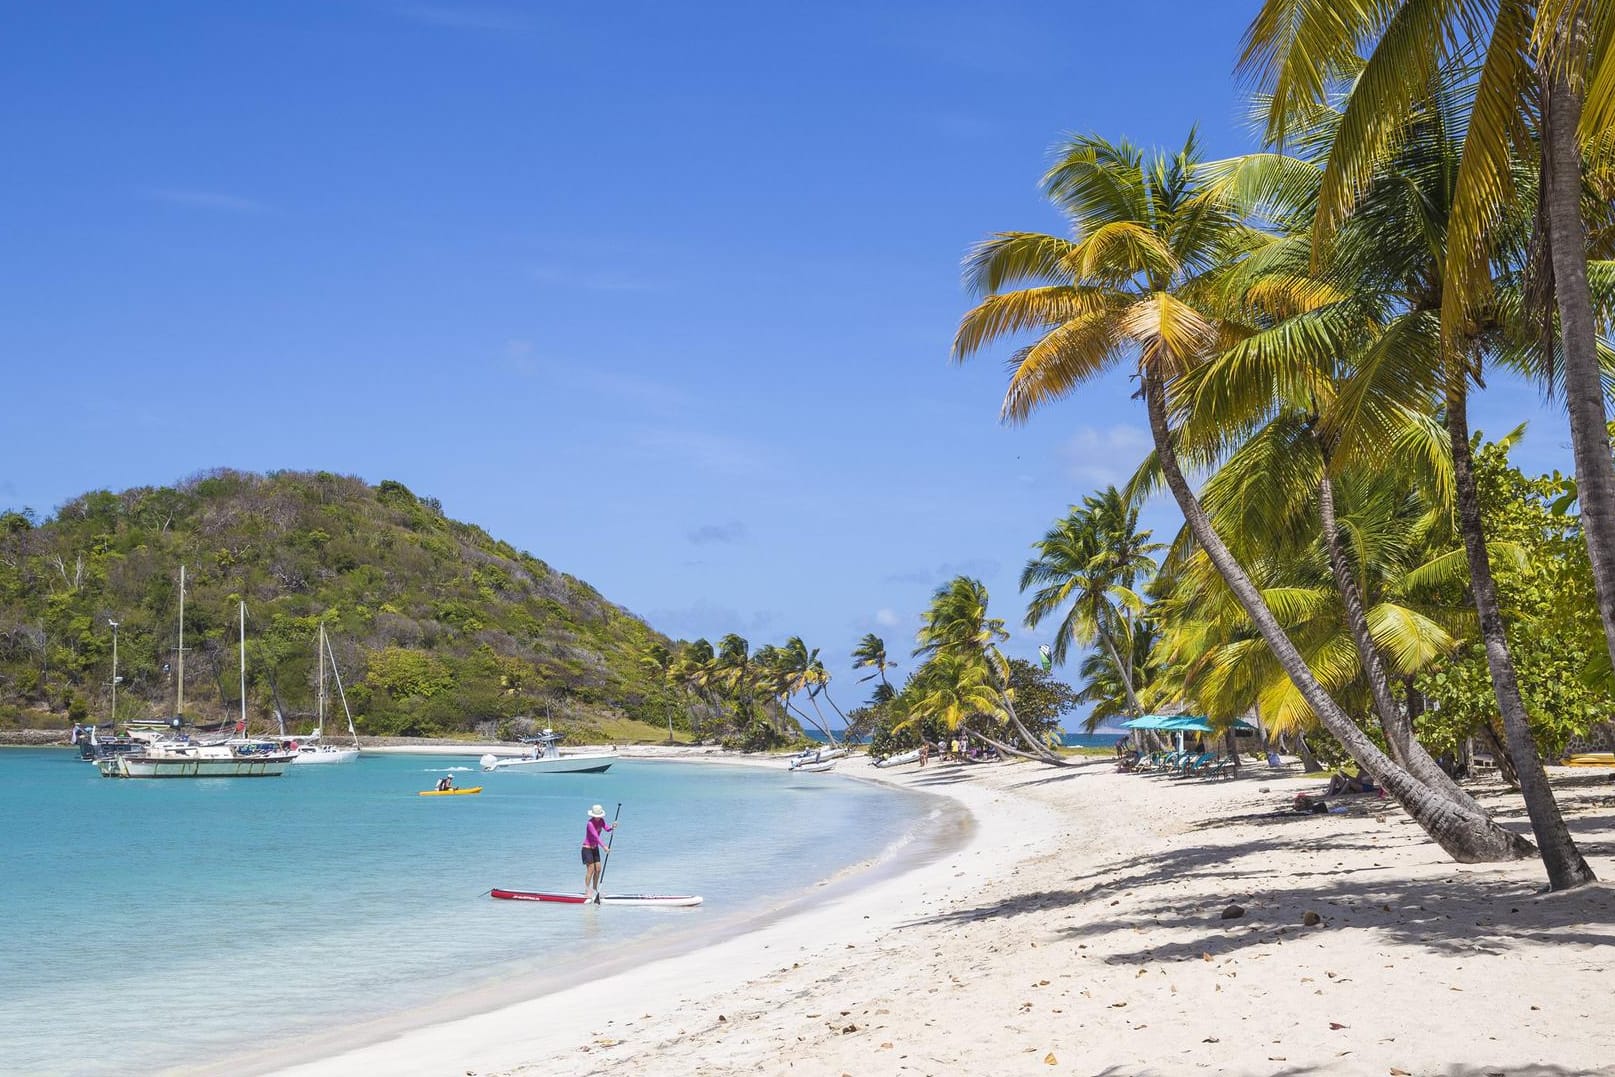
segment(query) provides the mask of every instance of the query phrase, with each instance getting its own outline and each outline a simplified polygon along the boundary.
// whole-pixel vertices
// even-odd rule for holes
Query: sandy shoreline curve
[[[953,798],[976,822],[970,840],[944,857],[713,946],[482,1013],[405,1030],[394,1038],[284,1070],[296,1074],[738,1075],[743,1074],[1398,1074],[1464,1077],[1615,1074],[1615,1036],[1608,1032],[1608,982],[1615,959],[1615,889],[1605,884],[1544,896],[1541,864],[1454,865],[1390,802],[1371,797],[1341,801],[1342,814],[1300,815],[1284,810],[1296,791],[1317,789],[1319,780],[1250,766],[1240,778],[1215,782],[1117,773],[1106,759],[1056,769],[1027,764],[910,767],[894,774],[852,760],[847,773]],[[1570,829],[1601,878],[1615,878],[1615,792],[1609,772],[1551,771]],[[1471,789],[1506,826],[1527,829],[1518,795],[1484,782]]]
[[[631,943],[624,957],[607,957],[558,973],[507,977],[429,1004],[298,1040],[293,1044],[165,1071],[176,1074],[351,1073],[357,1068],[376,1073],[466,1072],[457,1060],[465,1055],[467,1038],[485,1034],[480,1026],[491,1021],[505,1045],[492,1056],[505,1060],[488,1066],[513,1066],[550,1047],[549,1036],[566,1028],[559,1015],[576,1012],[580,1018],[598,1008],[592,996],[604,991],[614,1009],[656,996],[664,984],[706,982],[714,986],[728,979],[707,974],[749,967],[749,959],[800,941],[799,933],[819,931],[818,920],[865,901],[868,895],[952,856],[974,839],[977,821],[955,797],[933,797],[937,805],[874,855],[841,868],[792,897],[752,907],[686,931],[677,929]],[[623,759],[730,766],[781,771],[787,764],[783,756],[725,752],[717,748],[640,746],[622,748]],[[365,750],[385,754],[475,757],[485,745],[409,746]],[[828,780],[861,780],[901,789],[901,783],[877,781],[880,771],[861,756],[846,762],[847,773]],[[508,1044],[507,1024],[547,1032]]]

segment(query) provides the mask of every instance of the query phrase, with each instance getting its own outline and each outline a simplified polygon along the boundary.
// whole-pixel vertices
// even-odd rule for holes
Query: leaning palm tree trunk
[[[1591,298],[1586,271],[1586,238],[1581,206],[1583,168],[1577,132],[1581,120],[1582,94],[1565,63],[1570,49],[1581,43],[1586,32],[1572,16],[1556,35],[1555,50],[1560,55],[1543,64],[1542,190],[1564,358],[1564,389],[1569,416],[1582,525],[1592,567],[1599,610],[1610,654],[1615,661],[1615,465],[1612,461]]]
[[[835,739],[823,721],[822,716],[817,719],[791,703],[788,697],[782,697],[787,712],[793,712],[810,725],[826,736],[832,747],[836,745]]]
[[[1448,377],[1447,412],[1460,524],[1470,569],[1470,581],[1491,678],[1526,807],[1553,890],[1570,889],[1596,880],[1570,836],[1543,769],[1530,728],[1505,633],[1486,546],[1467,423],[1467,387],[1463,373]]]
[[[1052,763],[1062,766],[1069,765],[1063,760],[1057,759],[1051,760],[1043,755],[1039,755],[1016,748],[975,730],[969,730],[970,735],[983,741],[1001,752],[1021,758],[1039,762]]]
[[[1194,536],[1320,722],[1334,735],[1364,769],[1373,774],[1398,800],[1416,822],[1453,858],[1461,863],[1521,859],[1534,851],[1531,844],[1484,815],[1462,808],[1429,788],[1387,757],[1340,708],[1319,683],[1249,577],[1224,544],[1181,471],[1167,417],[1163,383],[1147,364],[1143,370],[1143,393],[1163,476]]]
[[[1376,713],[1396,761],[1434,791],[1470,811],[1484,814],[1484,809],[1437,765],[1413,735],[1411,721],[1394,698],[1382,656],[1371,635],[1361,592],[1347,559],[1335,512],[1333,483],[1328,473],[1329,459],[1325,452],[1319,487],[1319,514],[1331,571],[1345,611],[1346,619],[1371,691]]]
[[[1144,713],[1132,682],[1132,671],[1131,662],[1124,663],[1120,657],[1108,630],[1102,626],[1098,634],[1104,645],[1111,662],[1122,682],[1125,695],[1134,717],[1141,717]]]
[[[1012,693],[1006,689],[999,692],[1004,706],[1005,712],[1011,724],[1036,758],[1051,765],[1064,766],[1066,761],[1030,732],[1020,720],[1013,703]]]

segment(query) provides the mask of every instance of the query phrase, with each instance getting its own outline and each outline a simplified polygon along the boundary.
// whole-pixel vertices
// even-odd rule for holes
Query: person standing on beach
[[[609,852],[609,844],[602,844],[602,836],[615,830],[615,825],[605,822],[605,811],[602,805],[596,804],[590,808],[582,847],[582,859],[585,869],[585,880],[584,897],[587,902],[597,889],[602,869],[601,860],[602,847]]]

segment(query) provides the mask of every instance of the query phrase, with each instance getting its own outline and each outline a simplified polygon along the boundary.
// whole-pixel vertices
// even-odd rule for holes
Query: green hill
[[[258,475],[220,469],[172,486],[84,494],[41,523],[26,512],[0,512],[0,724],[42,727],[109,716],[114,619],[118,628],[118,718],[165,716],[175,709],[179,566],[185,564],[185,709],[196,720],[227,717],[238,707],[237,599],[247,602],[248,710],[256,728],[272,723],[277,701],[291,728],[304,728],[313,709],[317,625],[325,622],[361,733],[427,735],[526,728],[506,720],[529,715],[583,737],[637,719],[665,729],[673,701],[640,664],[646,645],[667,639],[584,583],[470,525],[445,518],[438,503],[389,480],[372,488],[360,479],[323,472]]]

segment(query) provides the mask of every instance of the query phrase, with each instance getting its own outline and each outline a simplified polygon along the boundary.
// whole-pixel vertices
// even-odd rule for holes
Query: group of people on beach
[[[983,759],[996,756],[996,749],[971,746],[968,733],[961,731],[956,736],[941,739],[935,743],[925,739],[921,740],[919,763],[923,768],[933,753],[941,760],[950,760],[961,762]]]

